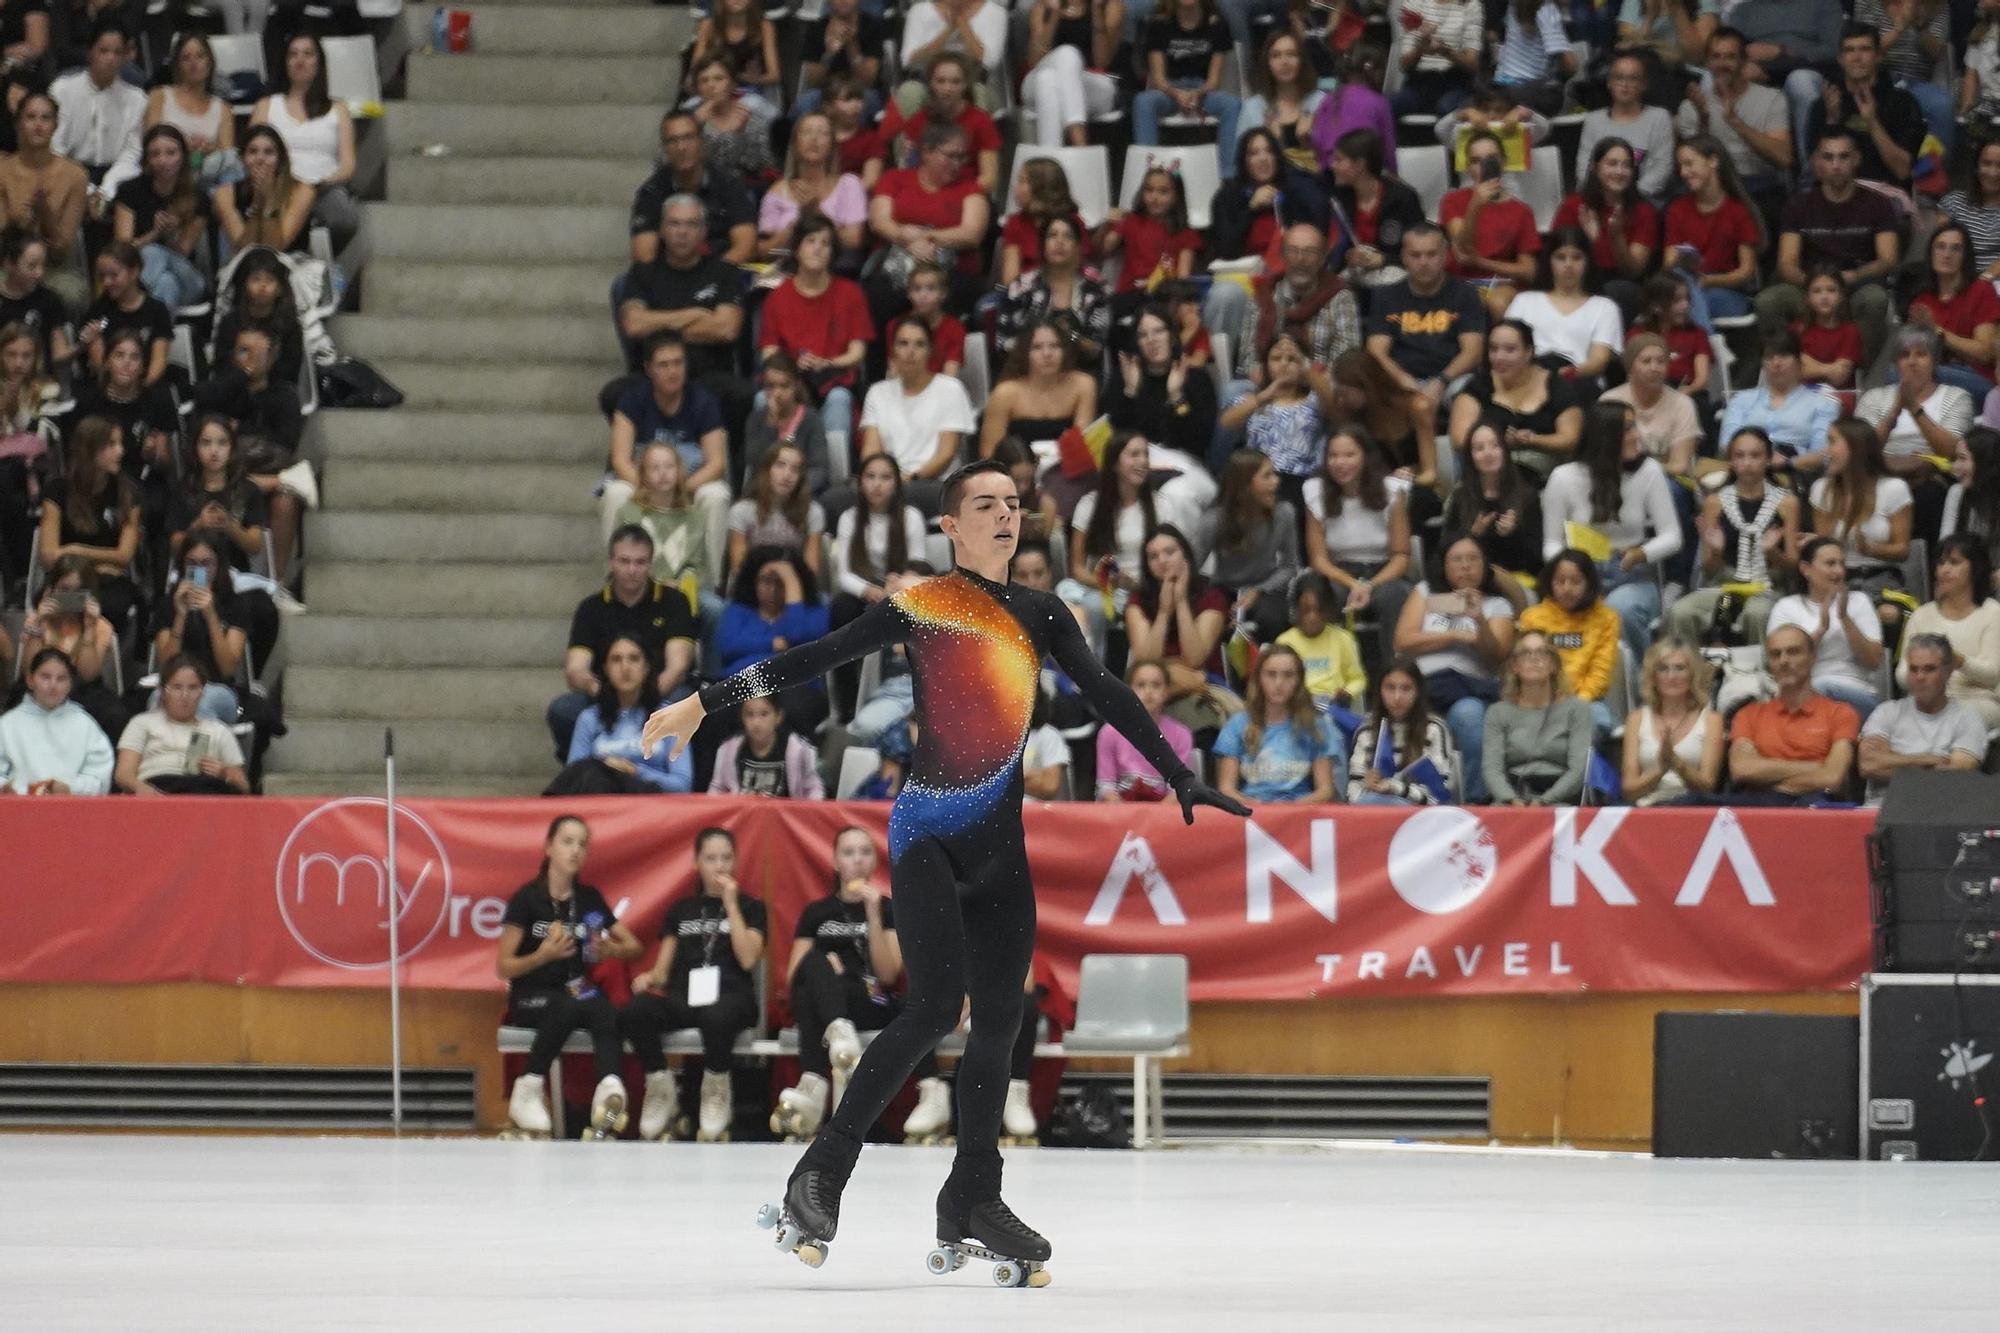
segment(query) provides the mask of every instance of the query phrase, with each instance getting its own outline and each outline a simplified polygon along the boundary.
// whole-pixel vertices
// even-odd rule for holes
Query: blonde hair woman
[[[1641,706],[1627,717],[1623,741],[1622,780],[1624,798],[1633,805],[1648,806],[1718,789],[1724,750],[1724,730],[1719,712],[1709,706],[1714,680],[1713,666],[1684,639],[1668,638],[1655,643],[1647,653],[1640,671]]]
[[[1593,719],[1588,703],[1574,695],[1550,637],[1532,629],[1517,636],[1504,669],[1501,700],[1486,710],[1483,755],[1484,775],[1492,803],[1520,806],[1547,806],[1576,803],[1583,792],[1593,736]]]

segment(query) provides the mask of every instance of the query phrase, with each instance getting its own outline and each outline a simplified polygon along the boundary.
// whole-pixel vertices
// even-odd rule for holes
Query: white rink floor
[[[946,1149],[869,1148],[847,1198],[841,1236],[818,1272],[773,1251],[752,1216],[785,1176],[793,1151],[771,1146],[0,1135],[0,1330],[586,1330],[590,1333],[973,1329],[1247,1333],[1299,1329],[1788,1330],[1995,1328],[1994,1275],[2000,1262],[2000,1170],[1992,1166],[1670,1162],[1566,1154],[1364,1149],[1009,1154],[1008,1198],[1054,1241],[1053,1285],[1040,1291],[995,1289],[983,1262],[938,1280],[924,1272],[933,1197],[947,1164]]]

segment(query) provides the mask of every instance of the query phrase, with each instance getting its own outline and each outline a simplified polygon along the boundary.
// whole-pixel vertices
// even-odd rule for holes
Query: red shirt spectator
[[[1164,259],[1177,275],[1179,258],[1183,253],[1198,254],[1202,247],[1200,234],[1190,228],[1170,235],[1160,220],[1133,212],[1121,217],[1115,229],[1121,237],[1122,269],[1116,289],[1120,293],[1132,291],[1142,286]]]
[[[1820,362],[1830,364],[1844,358],[1859,370],[1863,365],[1863,343],[1858,323],[1849,320],[1831,327],[1816,324],[1794,323],[1791,331],[1798,337],[1802,354]]]
[[[1002,250],[1010,243],[1019,248],[1022,274],[1030,272],[1039,267],[1041,260],[1039,235],[1042,219],[1025,211],[1017,211],[1004,219],[1000,240]],[[1078,236],[1084,238],[1084,255],[1088,259],[1090,231],[1077,214],[1070,214]]]
[[[836,149],[840,172],[862,178],[869,162],[886,161],[888,141],[878,128],[863,125],[846,139],[837,141]]]
[[[1713,356],[1709,335],[1699,328],[1684,326],[1671,330],[1654,329],[1647,321],[1637,321],[1628,332],[1626,339],[1628,344],[1635,338],[1649,333],[1658,335],[1666,342],[1669,354],[1667,382],[1678,389],[1691,381],[1694,375],[1696,356]]]
[[[1484,207],[1481,211],[1472,248],[1480,257],[1511,262],[1538,253],[1541,247],[1541,237],[1532,211],[1522,202],[1509,196]],[[1468,216],[1473,186],[1447,192],[1440,204],[1440,221],[1449,235],[1451,222]],[[1470,270],[1460,266],[1455,247],[1447,247],[1447,270],[1460,278],[1491,278],[1495,276],[1482,270]]]
[[[1659,249],[1660,217],[1653,204],[1638,198],[1628,212],[1625,222],[1625,241],[1646,246],[1656,257]],[[1591,210],[1598,223],[1598,232],[1593,247],[1592,261],[1599,271],[1614,275],[1619,272],[1618,256],[1613,252],[1611,229],[1606,218]],[[1561,202],[1550,229],[1568,226],[1584,228],[1583,215],[1588,206],[1580,193],[1572,193]]]
[[[938,190],[925,189],[916,168],[886,171],[874,191],[875,196],[891,199],[894,220],[902,224],[941,230],[957,229],[963,219],[965,200],[981,195],[977,179],[961,179]],[[980,266],[978,247],[972,246],[960,250],[956,263],[962,272],[977,274]]]
[[[2000,323],[2000,294],[1996,294],[1991,282],[1976,275],[1971,282],[1955,296],[1946,301],[1934,291],[1922,292],[1911,300],[1911,308],[1923,307],[1930,311],[1936,328],[1963,338],[1973,338],[1979,325]],[[1953,351],[1944,358],[1948,361],[1957,361],[1990,378],[1994,375],[1994,362],[1969,360]]]
[[[1699,272],[1703,274],[1727,273],[1736,270],[1740,261],[1740,247],[1747,246],[1755,250],[1759,244],[1757,222],[1740,200],[1727,194],[1712,213],[1702,214],[1692,195],[1682,195],[1669,204],[1666,213],[1664,234],[1666,246],[1690,245],[1700,253]]]
[[[964,364],[966,332],[963,322],[948,314],[943,314],[932,331],[932,348],[928,368],[935,374],[943,374],[948,363]]]
[[[815,297],[800,292],[796,279],[788,279],[768,294],[762,312],[760,349],[776,348],[796,360],[804,352],[831,359],[846,355],[852,342],[873,342],[874,330],[865,295],[857,282],[835,275],[824,292]],[[809,376],[820,389],[835,385],[853,387],[857,380],[857,369],[851,368],[823,380]]]
[[[996,124],[988,112],[968,104],[954,122],[966,134],[968,155],[960,168],[960,180],[977,184],[980,153],[988,151],[998,154],[1003,146]],[[919,142],[929,122],[929,107],[922,107],[905,122],[893,99],[886,108],[879,124],[879,132],[885,144],[892,144],[900,135],[913,146]]]

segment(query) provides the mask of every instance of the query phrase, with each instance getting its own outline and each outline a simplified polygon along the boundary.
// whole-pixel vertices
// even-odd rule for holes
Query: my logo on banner
[[[387,865],[386,800],[352,796],[320,805],[298,821],[280,851],[275,877],[278,910],[291,937],[312,956],[334,967],[357,970],[385,968],[389,961],[389,912],[397,912],[399,962],[421,951],[445,924],[450,907],[451,864],[444,844],[428,823],[400,801],[397,807],[397,883],[391,884]]]

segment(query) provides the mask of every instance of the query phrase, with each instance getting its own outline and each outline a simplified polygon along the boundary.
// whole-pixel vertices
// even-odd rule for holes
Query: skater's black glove
[[[1211,806],[1240,817],[1249,817],[1252,811],[1240,802],[1221,793],[1198,778],[1191,770],[1183,768],[1173,781],[1172,785],[1181,807],[1185,823],[1193,825],[1195,808],[1201,805]]]

